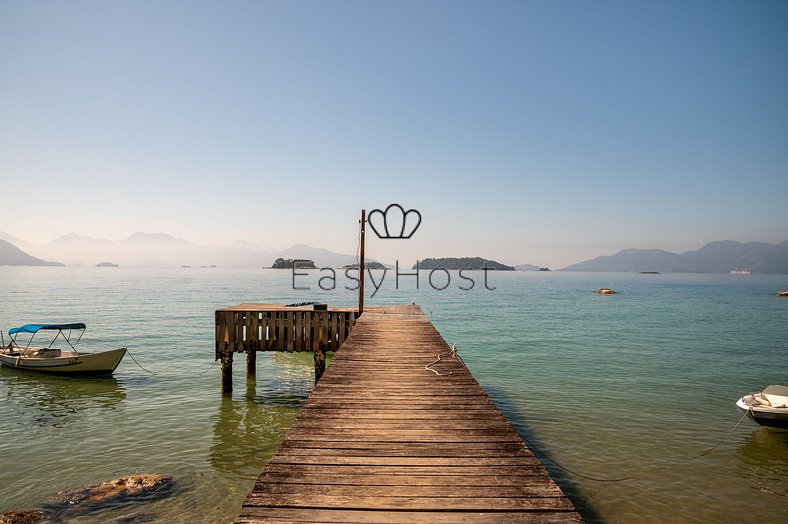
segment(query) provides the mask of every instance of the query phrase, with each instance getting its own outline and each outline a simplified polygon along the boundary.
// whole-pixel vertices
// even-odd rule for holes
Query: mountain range
[[[252,243],[240,241],[230,246],[202,245],[176,238],[164,233],[136,233],[125,239],[116,241],[83,236],[72,233],[38,246],[0,231],[0,265],[73,265],[90,266],[107,261],[124,266],[150,267],[205,266],[214,265],[222,267],[270,267],[276,258],[313,260],[316,266],[336,268],[357,263],[356,255],[336,253],[325,249],[298,244],[283,250],[264,249]],[[697,250],[678,253],[657,249],[625,249],[612,255],[602,256],[565,267],[563,271],[637,272],[726,273],[734,269],[747,269],[754,273],[788,274],[788,241],[777,244],[757,242],[742,243],[727,240],[711,242]],[[539,266],[522,264],[515,267],[520,270],[537,270]]]
[[[25,252],[6,240],[0,239],[0,265],[17,266],[63,266],[64,264],[57,262],[49,262],[32,256]]]
[[[297,244],[284,250],[265,249],[248,242],[239,241],[231,246],[202,245],[176,238],[164,233],[148,233],[138,232],[125,239],[116,241],[89,237],[71,233],[57,238],[40,246],[34,245],[0,231],[0,238],[5,244],[0,251],[0,265],[42,265],[43,259],[60,261],[57,265],[90,266],[107,261],[127,267],[207,266],[212,265],[223,267],[270,267],[276,258],[296,258],[313,260],[318,267],[335,267],[356,263],[356,255],[341,254],[301,244]]]
[[[757,242],[742,243],[734,241],[727,240],[708,243],[698,250],[684,252],[680,254],[658,249],[624,249],[613,255],[602,256],[565,267],[563,271],[634,272],[727,273],[736,269],[747,269],[753,273],[772,274],[788,274],[788,241],[777,244]]]

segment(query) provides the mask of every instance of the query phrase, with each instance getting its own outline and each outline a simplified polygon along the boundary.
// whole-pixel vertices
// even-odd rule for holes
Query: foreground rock
[[[22,510],[18,511],[13,511],[2,514],[0,514],[0,524],[34,524],[46,522],[46,521],[51,514],[42,510]]]
[[[54,521],[60,521],[70,514],[102,508],[109,506],[144,502],[162,496],[174,485],[173,477],[158,475],[133,475],[120,478],[94,486],[87,486],[72,490],[57,493],[49,503],[40,509],[14,511],[0,514],[0,524],[33,524]]]
[[[59,492],[53,499],[55,505],[66,504],[70,506],[112,503],[129,498],[146,500],[155,497],[172,485],[173,478],[159,475],[132,475],[134,476],[123,477],[94,486],[89,486],[64,492]]]

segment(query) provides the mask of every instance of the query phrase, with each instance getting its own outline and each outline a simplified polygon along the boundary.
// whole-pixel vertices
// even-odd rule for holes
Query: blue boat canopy
[[[72,323],[68,324],[27,324],[20,327],[11,328],[8,333],[11,335],[18,333],[29,333],[34,334],[41,330],[59,330],[86,329],[86,325],[83,323]]]

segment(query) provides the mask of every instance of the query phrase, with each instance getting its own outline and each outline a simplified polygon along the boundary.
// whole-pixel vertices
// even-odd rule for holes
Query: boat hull
[[[782,409],[780,413],[774,409],[753,407],[747,405],[742,397],[736,404],[737,408],[742,412],[747,414],[750,419],[762,426],[783,429],[788,429],[788,410]]]
[[[8,367],[46,373],[63,374],[91,374],[112,373],[119,364],[126,352],[126,347],[97,353],[85,353],[56,357],[27,357],[18,355],[0,354],[0,364]]]

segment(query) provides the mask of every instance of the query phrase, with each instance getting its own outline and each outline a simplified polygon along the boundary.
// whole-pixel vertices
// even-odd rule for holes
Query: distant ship
[[[730,270],[730,274],[737,275],[750,275],[751,271],[748,269],[737,269]]]

